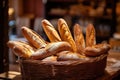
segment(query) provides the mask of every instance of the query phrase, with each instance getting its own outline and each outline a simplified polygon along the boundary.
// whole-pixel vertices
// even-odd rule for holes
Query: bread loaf
[[[59,53],[58,54],[58,59],[59,61],[70,60],[77,60],[84,59],[86,57],[84,56],[74,52],[68,51],[63,51]]]
[[[58,21],[58,28],[61,38],[63,41],[67,41],[71,46],[74,52],[78,51],[77,50],[77,48],[72,36],[72,35],[66,22],[64,19],[60,18]]]
[[[84,37],[82,31],[82,29],[79,24],[75,24],[73,30],[74,28],[74,39],[77,47],[77,51],[78,53],[83,54],[83,50],[85,47],[85,42]]]
[[[108,53],[109,48],[110,50],[110,45],[109,45],[105,43],[100,44],[96,44],[96,35],[95,30],[93,25],[91,24],[88,25],[86,31],[86,41],[85,43],[84,36],[82,33],[82,29],[79,24],[75,24],[74,29],[74,40],[69,27],[64,19],[60,18],[58,21],[58,28],[59,34],[56,30],[51,23],[47,20],[46,19],[42,20],[42,22],[43,28],[48,37],[50,41],[51,42],[46,42],[41,36],[31,29],[28,28],[23,26],[21,29],[24,36],[27,40],[29,42],[15,41],[8,41],[7,46],[12,49],[17,56],[32,59],[38,59],[44,61],[49,61],[66,60],[77,60],[85,58],[86,60],[86,56],[93,57],[95,57],[105,53]],[[59,35],[60,33],[60,37]]]
[[[34,59],[43,59],[52,55],[54,55],[62,51],[69,50],[67,51],[71,51],[72,50],[71,45],[67,42],[61,41],[63,42],[55,42],[47,44],[45,48],[40,49],[33,54],[32,54],[31,58]]]
[[[87,27],[86,32],[86,47],[95,45],[96,43],[96,34],[94,26],[91,24],[90,23]]]
[[[34,51],[25,47],[21,45],[15,45],[13,49],[14,52],[17,56],[27,58],[31,58],[29,57],[33,54],[31,53],[34,53]]]
[[[34,47],[39,48],[45,47],[46,43],[46,41],[44,41],[44,40],[41,36],[31,29],[30,29],[26,27],[22,27],[21,29],[24,36]]]
[[[36,50],[36,48],[29,44],[29,43],[21,41],[8,41],[7,44],[9,48],[13,49],[15,47],[13,46],[19,45],[23,46],[34,51]]]
[[[101,43],[101,44],[94,45],[91,47],[86,47],[84,50],[84,54],[87,56],[92,56],[93,57],[98,56],[105,53],[109,53],[108,52],[111,47],[110,45],[105,43]]]
[[[41,61],[57,61],[57,56],[50,56],[45,58]]]
[[[42,19],[42,25],[45,32],[51,42],[54,42],[61,41],[61,39],[58,33],[54,27],[53,26],[48,20],[44,19],[43,21]]]
[[[29,58],[31,55],[33,53],[37,50],[26,42],[18,41],[8,41],[7,46],[8,44],[8,47],[12,49],[12,50],[15,54],[15,55],[20,57]]]

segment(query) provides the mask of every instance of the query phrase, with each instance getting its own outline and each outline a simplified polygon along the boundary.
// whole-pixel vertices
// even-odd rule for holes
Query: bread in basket
[[[82,33],[82,29],[79,24],[75,24],[74,29],[74,37],[73,37],[65,20],[61,18],[58,21],[58,31],[56,30],[55,29],[53,25],[47,20],[46,19],[42,20],[42,25],[44,30],[50,41],[49,42],[44,40],[41,36],[34,31],[26,27],[22,27],[21,29],[25,38],[29,41],[28,42],[18,41],[10,41],[7,43],[9,48],[11,48],[13,51],[20,59],[19,61],[21,69],[22,77],[23,80],[84,80],[90,79],[92,80],[104,74],[104,69],[105,71],[107,57],[110,46],[109,44],[105,43],[96,44],[95,31],[94,26],[91,24],[88,25],[86,31],[86,39],[85,41],[84,36]]]

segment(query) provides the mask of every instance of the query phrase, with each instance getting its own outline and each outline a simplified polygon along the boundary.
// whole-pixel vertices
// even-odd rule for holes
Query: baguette
[[[60,18],[58,21],[58,30],[60,34],[61,38],[63,41],[67,41],[71,46],[74,52],[78,51],[77,50],[77,48],[72,36],[72,35],[66,22],[64,19]]]
[[[21,29],[24,36],[32,45],[38,49],[39,48],[45,47],[46,43],[42,37],[34,31],[33,30],[26,27],[22,27]]]
[[[54,42],[61,41],[61,39],[58,33],[53,26],[48,20],[44,19],[43,21],[42,19],[42,25],[45,32],[51,42]]]
[[[90,56],[93,57],[98,56],[102,54],[108,53],[109,49],[110,51],[111,46],[110,45],[105,43],[101,43],[101,44],[94,45],[91,47],[87,47],[84,49],[84,53],[86,56]]]
[[[21,41],[8,41],[7,44],[9,48],[13,49],[15,47],[13,46],[19,45],[23,46],[34,51],[36,51],[36,48],[30,45],[29,43]]]
[[[68,60],[77,60],[84,59],[86,57],[84,56],[83,56],[77,53],[69,51],[63,51],[59,53],[58,56],[58,61],[62,61],[65,60],[63,61]]]
[[[74,34],[74,39],[77,47],[77,51],[78,53],[82,54],[85,47],[85,42],[84,37],[82,33],[82,29],[79,24],[75,24],[74,27],[74,32],[73,30]]]
[[[63,42],[55,42],[47,44],[45,48],[40,49],[33,54],[32,53],[31,59],[43,59],[50,56],[54,55],[62,51],[67,50],[71,51],[72,49],[69,43],[67,42],[61,41]]]
[[[87,27],[86,32],[86,47],[90,46],[90,47],[96,44],[96,35],[94,26],[91,24],[90,23]]]
[[[41,61],[57,61],[57,56],[50,56],[45,58]]]
[[[31,56],[34,52],[34,51],[24,46],[20,45],[15,45],[12,50],[14,51],[15,55],[21,57],[26,58],[30,58]]]

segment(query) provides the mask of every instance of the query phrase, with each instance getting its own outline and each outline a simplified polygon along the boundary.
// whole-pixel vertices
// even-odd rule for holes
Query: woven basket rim
[[[92,80],[99,76],[102,76],[100,75],[104,74],[105,69],[106,65],[107,55],[109,54],[104,54],[102,55],[101,55],[97,57],[89,57],[89,59],[73,61],[50,61],[52,62],[48,61],[34,60],[27,60],[21,59],[19,60],[21,69],[21,72],[23,80],[71,80],[72,77],[72,80],[90,80],[88,79]],[[63,79],[60,79],[61,78]]]
[[[82,59],[78,60],[74,60],[62,61],[48,61],[34,60],[29,59],[25,60],[27,59],[21,59],[23,58],[19,59],[19,63],[34,63],[38,64],[51,65],[67,65],[65,66],[72,65],[76,65],[80,64],[84,63],[82,64],[87,63],[91,63],[99,61],[105,58],[107,58],[108,54],[103,54],[97,57],[89,57]]]

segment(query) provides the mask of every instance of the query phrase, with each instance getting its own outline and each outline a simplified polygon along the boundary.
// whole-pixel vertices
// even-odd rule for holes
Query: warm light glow
[[[13,8],[9,8],[8,13],[10,17],[14,12],[14,9]]]

